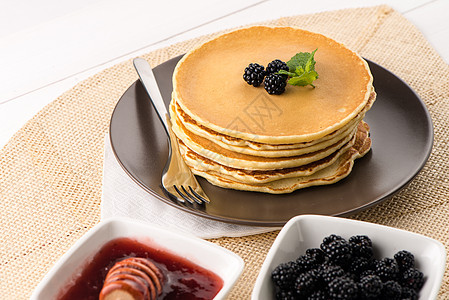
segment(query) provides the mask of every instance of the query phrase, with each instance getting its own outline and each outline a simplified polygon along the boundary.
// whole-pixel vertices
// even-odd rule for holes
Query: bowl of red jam
[[[119,289],[126,292],[134,289],[135,299],[224,299],[240,276],[244,266],[243,261],[238,255],[226,249],[202,239],[124,218],[113,218],[101,222],[78,240],[70,250],[63,255],[35,289],[31,299],[55,299],[60,300],[83,299],[101,299],[100,295],[104,296],[105,290],[115,289],[121,281],[125,282]],[[157,286],[144,274],[134,280],[132,273],[142,274],[142,263],[129,263],[120,269],[120,265],[139,260],[144,261],[151,265],[156,270],[160,280],[156,280]],[[135,293],[136,289],[148,284],[153,290],[144,294]],[[118,281],[121,276],[127,280]],[[109,276],[111,280],[104,280]]]

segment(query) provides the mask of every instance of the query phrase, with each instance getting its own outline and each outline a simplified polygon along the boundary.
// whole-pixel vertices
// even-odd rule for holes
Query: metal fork
[[[163,171],[162,180],[162,184],[165,190],[173,197],[182,202],[186,201],[192,204],[196,203],[199,204],[210,203],[209,199],[186,164],[181,156],[177,139],[172,130],[169,116],[152,70],[150,66],[146,60],[141,58],[136,58],[132,61],[139,76],[140,80],[149,96],[152,103],[164,127],[168,137],[169,149],[169,154],[167,162]]]

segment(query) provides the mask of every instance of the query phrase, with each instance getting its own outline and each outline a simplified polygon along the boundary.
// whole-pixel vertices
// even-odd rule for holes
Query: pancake
[[[320,170],[325,168],[332,164],[342,155],[352,147],[353,147],[356,141],[355,140],[350,143],[348,143],[327,157],[311,163],[297,167],[272,170],[251,170],[231,168],[217,163],[198,154],[191,150],[181,141],[180,146],[181,153],[188,166],[199,171],[208,172],[210,171],[217,172],[224,175],[233,177],[234,180],[244,183],[256,184],[268,182],[285,178],[304,176],[309,176]],[[363,121],[357,126],[367,126]],[[365,131],[367,127],[359,129]],[[356,135],[352,138],[356,140]]]
[[[234,189],[258,192],[262,192],[276,194],[289,193],[296,190],[312,186],[333,184],[341,180],[349,175],[353,167],[355,159],[362,157],[370,150],[371,144],[371,140],[369,137],[369,128],[366,123],[362,122],[356,135],[356,141],[354,145],[330,165],[308,176],[304,176],[290,177],[258,184],[256,183],[247,183],[236,180],[234,177],[212,170],[207,170],[196,168],[201,164],[196,164],[190,166],[194,174],[202,176],[212,184],[220,187]]]
[[[335,143],[323,149],[314,152],[288,157],[271,157],[255,156],[231,151],[220,146],[190,132],[176,119],[172,126],[172,130],[181,141],[190,149],[200,155],[226,166],[242,169],[255,170],[271,170],[275,169],[296,167],[311,163],[320,159],[327,157],[348,143],[354,143],[353,137],[356,130]]]
[[[276,27],[254,26],[225,34],[197,47],[185,55],[176,66],[173,77],[173,98],[185,113],[199,124],[214,131],[233,137],[268,144],[293,144],[313,141],[321,138],[343,127],[356,117],[365,108],[372,90],[372,77],[368,65],[360,56],[343,45],[323,35],[291,27]],[[248,86],[242,79],[243,70],[250,62],[257,62],[265,65],[273,59],[287,61],[298,52],[311,52],[318,48],[315,67],[320,77],[313,83],[317,88],[308,87],[288,86],[285,93],[280,96],[267,94],[262,87],[256,88]]]
[[[183,124],[187,130],[201,137],[205,138],[221,147],[232,151],[256,156],[273,157],[281,157],[299,155],[317,151],[325,148],[335,143],[352,132],[368,110],[370,109],[377,94],[373,91],[366,106],[356,117],[343,127],[320,139],[305,143],[272,145],[245,140],[228,136],[219,132],[215,132],[199,124],[191,118],[177,105],[173,100],[170,105],[170,114],[172,118],[172,123],[177,124],[176,120]]]
[[[273,158],[278,157],[288,157],[297,156],[320,151],[338,143],[340,141],[353,134],[358,124],[359,120],[354,120],[351,124],[351,126],[348,126],[344,132],[330,140],[307,147],[303,147],[287,149],[269,150],[256,150],[250,147],[238,146],[231,145],[215,140],[207,139],[208,142],[212,142],[216,145],[215,149],[225,149],[236,153],[248,155],[252,156],[269,157]],[[180,120],[175,117],[172,120],[174,130],[179,133],[178,137],[182,138],[185,134],[190,135],[195,134],[189,130]]]
[[[223,147],[228,147],[231,149],[239,149],[240,148],[252,150],[259,153],[263,151],[283,150],[309,148],[318,144],[324,144],[325,141],[333,140],[328,143],[333,143],[340,139],[342,135],[347,134],[349,130],[354,127],[357,121],[353,120],[343,127],[320,139],[302,143],[288,144],[269,144],[256,142],[233,137],[214,131],[199,124],[191,118],[173,101],[170,106],[176,106],[176,108],[172,110],[173,114],[181,121],[188,130],[196,134],[212,141]],[[233,151],[242,152],[238,150]]]
[[[173,131],[178,140],[181,155],[194,174],[204,177],[211,183],[224,188],[271,193],[288,193],[305,187],[335,183],[348,175],[351,171],[355,160],[368,152],[371,146],[369,126],[362,120],[375,101],[376,97],[368,64],[357,54],[336,41],[322,35],[291,27],[255,26],[234,31],[220,36],[190,51],[178,62],[173,75],[173,88],[170,114]],[[270,95],[261,87],[249,86],[242,78],[244,68],[250,63],[256,62],[265,65],[275,59],[287,61],[298,52],[311,52],[315,50],[315,68],[319,75],[313,87],[288,85],[283,95]]]

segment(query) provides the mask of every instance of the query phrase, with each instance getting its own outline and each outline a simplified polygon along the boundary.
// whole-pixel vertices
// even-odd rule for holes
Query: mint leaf
[[[311,85],[312,87],[316,87],[311,83],[318,78],[318,74],[315,70],[315,64],[314,55],[317,50],[316,48],[312,53],[304,52],[298,53],[294,56],[286,63],[289,68],[289,72],[281,70],[278,74],[287,74],[290,78],[288,82],[290,84],[298,86],[304,86]]]
[[[298,66],[305,66],[310,56],[310,53],[306,52],[302,52],[298,53],[294,56],[286,63],[290,70],[290,72],[295,72]]]
[[[294,73],[283,70],[279,70],[278,73],[278,74],[282,74],[286,75],[290,77],[293,77],[297,75]]]
[[[318,74],[317,72],[313,70],[313,71],[306,73],[308,74],[304,73],[302,74],[304,75],[300,76],[291,77],[288,81],[289,84],[299,86],[305,86],[310,85],[313,87],[315,87],[312,82],[318,78]]]

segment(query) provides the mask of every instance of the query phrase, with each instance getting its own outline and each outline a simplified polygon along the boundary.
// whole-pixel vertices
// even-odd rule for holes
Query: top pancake
[[[201,125],[230,136],[263,143],[277,144],[300,143],[318,139],[342,127],[350,121],[365,107],[372,89],[372,77],[367,64],[359,55],[337,42],[322,35],[290,27],[276,27],[256,26],[234,31],[220,36],[192,50],[181,59],[174,72],[173,81],[174,88],[173,97],[184,112]],[[281,95],[270,95],[261,87],[255,88],[247,84],[242,77],[245,67],[250,63],[255,62],[265,65],[275,59],[287,61],[298,52],[311,52],[315,49],[316,70],[320,77],[314,82],[315,88],[288,85],[285,93]]]

